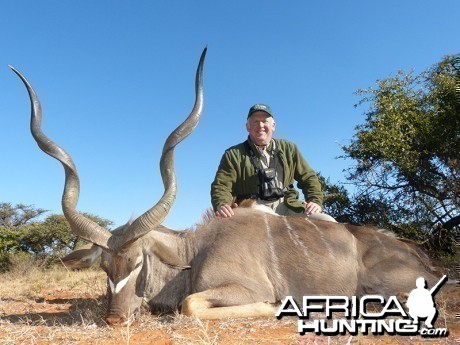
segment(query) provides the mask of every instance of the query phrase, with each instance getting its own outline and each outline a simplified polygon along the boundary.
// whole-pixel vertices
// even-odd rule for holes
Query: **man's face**
[[[275,123],[272,117],[271,117],[266,113],[262,111],[257,111],[252,114],[247,121],[246,126],[247,130],[252,141],[258,146],[266,146],[271,141],[273,133],[275,130]]]

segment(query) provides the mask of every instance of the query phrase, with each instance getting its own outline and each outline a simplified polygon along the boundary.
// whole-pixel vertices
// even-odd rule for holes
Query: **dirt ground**
[[[57,273],[22,274],[14,276],[6,274],[0,275],[0,344],[166,344],[400,344],[460,344],[460,288],[452,287],[445,301],[437,302],[440,313],[435,326],[448,329],[449,335],[444,338],[423,338],[419,336],[365,336],[361,334],[356,336],[317,336],[313,334],[299,335],[297,331],[297,317],[284,317],[279,321],[275,317],[268,319],[242,319],[215,321],[202,321],[177,314],[157,317],[144,312],[139,321],[129,327],[115,328],[107,326],[103,320],[106,306],[105,291],[105,274],[99,271],[81,272],[61,272]]]

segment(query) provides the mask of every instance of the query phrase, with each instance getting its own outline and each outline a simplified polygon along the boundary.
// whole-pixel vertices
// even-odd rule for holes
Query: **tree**
[[[373,225],[385,228],[392,228],[391,220],[397,218],[397,211],[390,207],[390,202],[381,195],[371,197],[368,195],[358,195],[350,196],[348,190],[342,185],[331,184],[329,180],[320,176],[322,183],[325,196],[324,203],[324,208],[328,214],[335,218],[339,222],[344,223],[348,223],[356,225]]]
[[[19,243],[22,251],[37,254],[43,254],[55,256],[64,256],[82,244],[83,240],[73,234],[64,216],[62,215],[51,214],[42,221],[31,223],[21,228],[21,237]],[[104,228],[108,228],[113,222],[94,215],[83,213],[86,217],[94,221]]]
[[[48,211],[33,206],[20,204],[13,206],[9,203],[0,203],[0,272],[8,269],[11,263],[11,256],[20,253],[25,253],[39,257],[45,257],[50,258],[67,254],[78,246],[83,241],[73,234],[64,216],[52,214],[42,220],[38,219]],[[85,216],[91,219],[103,227],[107,228],[113,224],[111,221],[91,214],[84,213]]]
[[[344,157],[353,159],[357,164],[347,171],[347,179],[356,186],[357,192],[348,205],[351,210],[363,209],[364,205],[384,213],[378,222],[389,225],[401,234],[421,240],[425,240],[435,235],[447,237],[447,241],[441,244],[448,247],[452,245],[454,234],[460,223],[460,114],[455,91],[459,74],[454,66],[455,58],[448,55],[440,62],[417,75],[400,71],[394,76],[377,81],[377,87],[356,91],[362,100],[357,105],[368,105],[365,123],[356,127],[356,133],[350,144],[343,147]]]
[[[1,202],[0,205],[0,251],[5,252],[13,252],[20,251],[19,240],[21,236],[21,228],[48,211],[30,205],[18,204],[13,207],[11,203]]]

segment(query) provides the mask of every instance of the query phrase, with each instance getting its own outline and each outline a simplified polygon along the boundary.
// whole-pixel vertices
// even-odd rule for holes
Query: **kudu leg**
[[[276,306],[268,302],[255,302],[250,291],[242,286],[232,284],[211,289],[190,295],[183,301],[182,310],[183,315],[194,316],[203,319],[244,318],[269,317],[275,315],[276,310]]]

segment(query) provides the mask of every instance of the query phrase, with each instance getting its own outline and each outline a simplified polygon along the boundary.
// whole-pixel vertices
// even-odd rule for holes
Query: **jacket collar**
[[[251,139],[249,135],[247,139],[254,153],[258,156],[260,156],[260,149]],[[265,148],[270,155],[273,153],[274,146],[275,142],[275,139],[272,138],[268,145]]]

